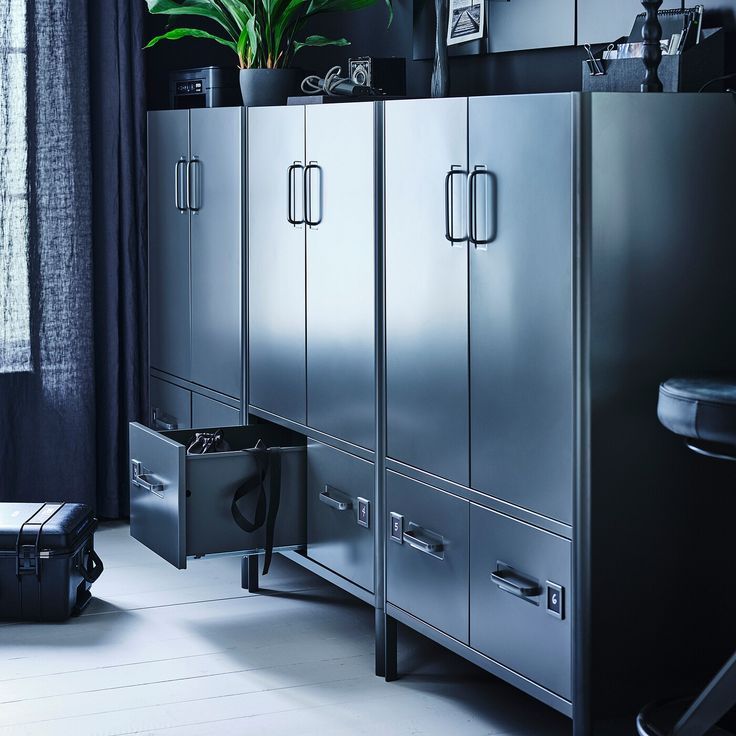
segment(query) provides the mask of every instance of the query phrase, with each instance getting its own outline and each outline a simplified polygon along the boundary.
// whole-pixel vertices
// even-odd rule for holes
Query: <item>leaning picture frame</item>
[[[447,40],[448,46],[460,44],[481,39],[485,36],[485,0],[449,0],[448,17]]]

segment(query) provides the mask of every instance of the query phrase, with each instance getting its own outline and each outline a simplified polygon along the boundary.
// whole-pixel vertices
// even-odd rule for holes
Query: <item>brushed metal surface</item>
[[[193,392],[191,396],[192,427],[215,427],[236,426],[241,424],[240,414],[239,410],[223,403]]]
[[[191,109],[191,158],[197,161],[197,211],[191,213],[191,326],[192,334],[191,381],[239,399],[242,386],[242,318],[241,296],[243,247],[241,230],[243,197],[242,174],[243,108]]]
[[[468,376],[468,262],[467,243],[452,246],[445,238],[445,176],[453,165],[467,168],[467,99],[447,99],[389,102],[385,106],[385,187],[387,456],[465,485],[469,483]],[[460,229],[464,209],[462,191],[458,192],[455,220]]]
[[[175,181],[177,161],[189,161],[189,110],[149,112],[148,117],[148,203],[149,225],[149,290],[150,362],[153,367],[186,379],[190,377],[191,360],[189,283],[190,279],[189,212],[177,209],[175,198]]]
[[[551,0],[541,3],[536,0],[515,0],[511,2],[489,2],[486,6],[488,14],[487,23],[490,35],[489,52],[501,52],[575,45],[575,24],[576,0]],[[632,24],[635,13],[631,13]]]
[[[253,108],[248,110],[248,294],[249,316],[249,404],[303,424],[306,420],[305,260],[305,234],[303,226],[295,226],[288,223],[288,167],[296,161],[304,161],[304,109],[300,106]]]
[[[174,429],[185,429],[192,426],[192,410],[191,391],[151,376],[149,385],[150,397],[150,408],[149,419],[153,425],[155,415],[167,422],[175,424]]]
[[[135,538],[178,569],[186,569],[186,506],[185,451],[184,446],[138,423],[130,423],[129,428],[130,461],[135,460],[140,462],[145,473],[153,475],[156,482],[163,484],[163,492],[157,495],[132,483],[132,468],[130,472],[130,533]]]
[[[374,588],[374,531],[375,525],[374,464],[310,439],[307,448],[307,509],[308,517],[307,540],[307,553],[309,557],[351,581],[372,592]],[[331,507],[320,501],[319,497],[328,485],[339,498],[350,502],[350,508],[343,511]],[[360,496],[369,502],[368,527],[358,525],[358,500]]]
[[[511,669],[566,699],[571,700],[571,543],[567,540],[471,503],[470,513],[470,646]],[[490,578],[499,561],[540,586],[540,595],[527,600],[500,589]],[[563,619],[555,618],[547,612],[547,581],[563,587]]]
[[[386,487],[386,581],[387,601],[462,642],[468,644],[469,611],[468,604],[468,572],[469,502],[387,470]],[[442,559],[419,551],[407,543],[399,544],[391,539],[389,516],[393,512],[403,516],[405,531],[413,523],[423,530],[442,537],[444,549]]]
[[[469,100],[470,167],[484,166],[495,180],[495,197],[488,177],[478,178],[478,229],[490,234],[495,220],[495,239],[488,246],[470,247],[471,486],[506,501],[568,524],[572,522],[573,476],[573,188],[572,107],[570,94],[473,98]],[[485,209],[496,211],[483,216]]]
[[[371,450],[375,444],[375,338],[374,255],[375,239],[374,214],[374,104],[366,102],[347,105],[306,105],[306,161],[316,161],[321,169],[322,190],[321,223],[307,230],[307,425]],[[313,187],[313,198],[319,195],[316,176]]]

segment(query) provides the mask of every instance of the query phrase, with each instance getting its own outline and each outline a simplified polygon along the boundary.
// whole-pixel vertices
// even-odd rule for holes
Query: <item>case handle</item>
[[[84,580],[90,584],[95,582],[100,576],[104,570],[104,566],[100,558],[94,550],[95,549],[88,549],[87,566],[80,566],[79,570]]]
[[[403,539],[408,545],[417,550],[426,554],[440,558],[444,550],[444,542],[441,540],[430,539],[424,538],[418,534],[419,528],[414,526],[403,532]]]
[[[542,591],[540,585],[536,581],[526,577],[519,573],[509,566],[501,562],[497,562],[497,567],[496,571],[491,573],[491,578],[496,585],[502,590],[521,598],[531,598],[539,596]]]
[[[320,502],[330,507],[342,512],[352,509],[353,504],[351,499],[340,500],[331,495],[331,492],[340,492],[328,485],[325,485],[324,490],[319,495]]]
[[[136,486],[148,491],[162,498],[164,495],[164,484],[154,480],[155,476],[146,472],[141,462],[132,458],[131,462],[132,472],[132,483]]]

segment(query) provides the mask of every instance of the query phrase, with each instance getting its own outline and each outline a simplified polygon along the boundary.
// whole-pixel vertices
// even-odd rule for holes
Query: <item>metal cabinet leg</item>
[[[258,555],[245,555],[241,561],[241,587],[251,593],[257,593],[259,590],[259,584]]]
[[[388,616],[381,610],[376,609],[375,614],[376,648],[376,675],[384,677],[387,682],[397,679],[397,624],[396,620]]]

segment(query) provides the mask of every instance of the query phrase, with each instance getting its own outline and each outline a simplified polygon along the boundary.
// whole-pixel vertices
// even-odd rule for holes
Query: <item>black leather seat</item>
[[[736,451],[736,375],[728,377],[681,378],[671,379],[661,384],[659,390],[658,415],[660,421],[667,429],[687,439],[705,443],[713,443],[730,446],[731,452]]]
[[[658,416],[664,427],[684,438],[688,447],[701,454],[720,459],[736,461],[736,375],[731,376],[680,378],[671,379],[661,384],[659,389]],[[691,703],[661,703],[648,706],[637,717],[637,729],[640,736],[704,736],[708,734],[726,734],[715,726],[736,703],[736,654],[734,654],[698,697]],[[665,731],[652,725],[652,717],[673,707],[682,714],[674,726]]]

